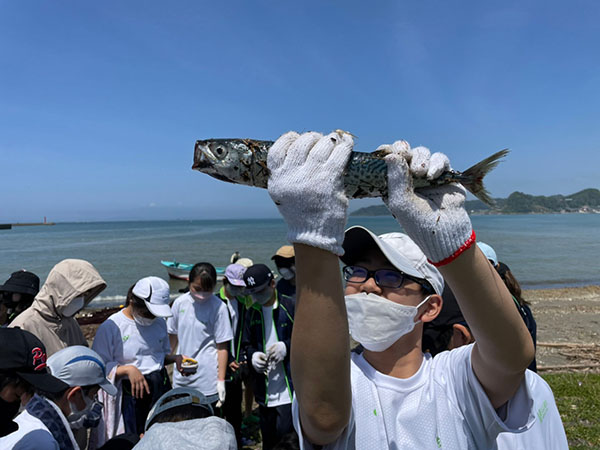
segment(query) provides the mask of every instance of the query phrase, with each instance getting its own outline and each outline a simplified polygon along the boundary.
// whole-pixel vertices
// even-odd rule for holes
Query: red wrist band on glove
[[[473,245],[476,240],[476,235],[473,229],[471,235],[467,240],[458,250],[448,257],[438,262],[434,262],[428,259],[428,261],[436,267],[440,267],[449,263],[453,261],[461,254]]]

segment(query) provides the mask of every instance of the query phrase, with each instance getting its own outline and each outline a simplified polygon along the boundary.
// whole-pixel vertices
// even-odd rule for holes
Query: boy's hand
[[[339,255],[343,254],[342,244],[347,216],[348,200],[344,192],[343,175],[353,147],[353,140],[350,134],[342,132],[333,132],[326,136],[313,132],[299,135],[293,131],[281,136],[269,150],[267,162],[270,173],[268,184],[269,193],[287,224],[288,228],[287,239],[293,243],[300,243],[324,249]]]
[[[440,266],[450,262],[473,244],[475,236],[470,219],[464,207],[466,192],[463,186],[456,183],[417,189],[413,187],[413,176],[434,179],[450,168],[448,159],[445,154],[437,153],[431,155],[428,149],[424,147],[411,148],[406,141],[398,141],[393,144],[380,147],[391,152],[385,159],[388,169],[388,197],[384,200],[389,209],[407,233],[417,244],[433,264]]]

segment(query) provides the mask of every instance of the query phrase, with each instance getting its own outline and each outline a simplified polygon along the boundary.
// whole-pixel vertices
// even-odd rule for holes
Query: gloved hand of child
[[[294,132],[283,134],[269,150],[267,162],[270,173],[268,184],[269,193],[287,224],[288,228],[287,238],[292,243],[301,243],[324,249],[339,255],[343,254],[342,244],[347,216],[348,199],[344,192],[343,174],[353,147],[352,135],[341,131],[331,133],[325,136],[319,133],[311,132],[300,135]]]
[[[433,264],[439,266],[449,263],[474,243],[475,236],[470,219],[464,207],[466,191],[462,185],[455,183],[415,189],[413,185],[413,176],[426,178],[432,180],[450,168],[448,158],[442,153],[431,154],[426,147],[418,147],[412,150],[406,141],[398,141],[393,144],[380,147],[391,152],[385,159],[388,167],[388,197],[384,200],[388,208],[406,232],[421,249]]]

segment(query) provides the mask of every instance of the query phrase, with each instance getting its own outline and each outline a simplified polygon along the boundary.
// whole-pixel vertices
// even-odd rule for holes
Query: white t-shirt
[[[266,403],[267,407],[273,407],[288,404],[293,402],[289,394],[285,377],[283,361],[276,364],[274,368],[269,371],[268,378],[267,391],[268,397]],[[265,353],[268,348],[279,341],[276,331],[273,318],[273,310],[274,306],[267,307],[263,306],[262,309],[264,321],[265,343]]]
[[[548,384],[537,374],[527,369],[525,376],[525,381],[534,402],[533,411],[536,417],[535,423],[527,430],[521,433],[500,433],[496,441],[498,450],[528,450],[533,449],[556,450],[568,450],[568,443],[561,417],[556,405],[552,391]]]
[[[164,319],[158,317],[150,326],[140,326],[133,320],[128,318],[122,310],[110,316],[98,329],[92,347],[103,359],[107,367],[108,374],[116,364],[120,366],[127,365],[135,365],[144,376],[163,368],[165,356],[171,353],[166,324]]]
[[[471,363],[472,344],[452,351],[443,352],[433,358],[428,354],[424,355],[422,365],[415,375],[407,379],[394,378],[377,372],[361,355],[352,354],[351,365],[352,408],[349,425],[335,442],[323,447],[328,450],[357,449],[494,449],[496,436],[502,431],[520,432],[529,428],[535,419],[532,413],[532,400],[524,382],[508,404],[506,420],[500,419],[472,370]],[[308,449],[314,448],[301,433],[297,400],[293,400],[293,423],[301,439],[301,448]]]
[[[198,363],[197,372],[186,377],[174,370],[173,387],[191,387],[197,389],[206,396],[217,394],[218,362],[216,344],[231,341],[233,337],[227,306],[218,298],[214,295],[202,302],[196,301],[187,293],[176,299],[171,308],[173,316],[167,319],[168,333],[178,335],[178,353],[195,359]]]
[[[26,450],[49,450],[53,449],[60,450],[59,445],[44,423],[39,419],[33,416],[26,410],[18,415],[14,420],[19,426],[18,430],[5,436],[0,439],[0,449]],[[70,438],[74,448],[78,448],[77,444],[70,428],[69,424],[61,410],[53,402],[48,400],[48,402],[58,414]]]

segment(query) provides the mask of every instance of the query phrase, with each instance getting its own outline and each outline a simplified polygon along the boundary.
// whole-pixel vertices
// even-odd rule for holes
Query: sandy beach
[[[588,370],[600,374],[600,286],[584,286],[586,287],[531,290],[524,291],[524,298],[531,303],[531,308],[537,323],[537,360],[538,368],[556,367],[556,371],[573,370]],[[583,366],[570,368],[559,366]],[[545,344],[562,344],[557,346]]]

